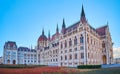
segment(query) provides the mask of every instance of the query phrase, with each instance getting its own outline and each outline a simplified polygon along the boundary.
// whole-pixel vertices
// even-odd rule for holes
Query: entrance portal
[[[16,64],[16,62],[17,61],[13,60],[13,64]]]
[[[107,60],[106,55],[103,55],[102,60],[103,60],[103,64],[107,64]]]
[[[7,64],[10,64],[10,60],[7,60]]]

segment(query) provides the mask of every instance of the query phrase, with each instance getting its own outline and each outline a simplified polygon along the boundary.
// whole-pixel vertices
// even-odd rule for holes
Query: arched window
[[[67,46],[67,41],[65,39],[65,49]]]
[[[84,42],[84,38],[82,34],[80,38],[80,43],[83,43]]]
[[[63,48],[62,41],[61,43],[61,50]]]
[[[70,61],[72,59],[72,55],[70,53],[69,58]]]
[[[94,41],[94,46],[96,43],[94,39]]]
[[[75,55],[75,59],[77,59],[77,52]]]
[[[77,45],[77,39],[75,35],[74,44],[75,45]]]
[[[72,46],[72,42],[71,37],[69,41],[69,46]]]
[[[61,55],[61,61],[63,59]]]
[[[65,54],[65,60],[67,60],[67,56]]]
[[[84,57],[84,53],[81,53],[81,59],[85,58]]]
[[[89,36],[87,34],[87,41],[89,44]]]
[[[90,58],[90,54],[88,52],[88,58]]]
[[[102,48],[105,48],[105,42],[103,40],[102,44]]]
[[[91,44],[93,43],[92,40],[93,41],[91,36]]]
[[[7,60],[7,64],[10,64],[10,60]]]

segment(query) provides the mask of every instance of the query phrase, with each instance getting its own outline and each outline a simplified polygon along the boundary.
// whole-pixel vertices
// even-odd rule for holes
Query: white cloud
[[[118,48],[113,48],[113,54],[114,58],[120,58],[120,47]]]

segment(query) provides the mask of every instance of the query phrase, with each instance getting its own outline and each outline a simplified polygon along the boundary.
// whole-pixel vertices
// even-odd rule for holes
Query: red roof
[[[96,29],[96,31],[97,31],[100,36],[101,34],[101,36],[106,34],[105,29],[106,31],[107,26],[108,25],[101,27]]]
[[[45,35],[41,35],[38,39],[38,41],[47,41],[47,37]]]
[[[56,36],[57,36],[61,33],[58,32],[56,33],[52,36],[51,40],[55,40]]]

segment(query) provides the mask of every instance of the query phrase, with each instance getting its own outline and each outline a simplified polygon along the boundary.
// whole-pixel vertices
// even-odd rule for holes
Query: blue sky
[[[112,40],[114,43],[114,48],[120,47],[120,23],[119,25],[120,19],[120,8],[119,3],[120,5],[120,0],[0,0],[0,56],[4,55],[3,54],[3,47],[5,42],[8,41],[14,41],[16,42],[18,46],[25,46],[30,47],[32,44],[33,48],[37,43],[37,40],[40,35],[43,28],[45,29],[45,33],[47,37],[48,36],[48,32],[50,29],[51,35],[55,33],[57,24],[58,22],[59,29],[61,29],[63,17],[65,20],[66,26],[69,26],[76,22],[80,20],[80,16],[82,5],[83,4],[85,12],[86,17],[91,26],[95,27],[93,28],[97,28],[99,27],[107,24],[107,20],[108,22],[108,23],[112,38]]]

